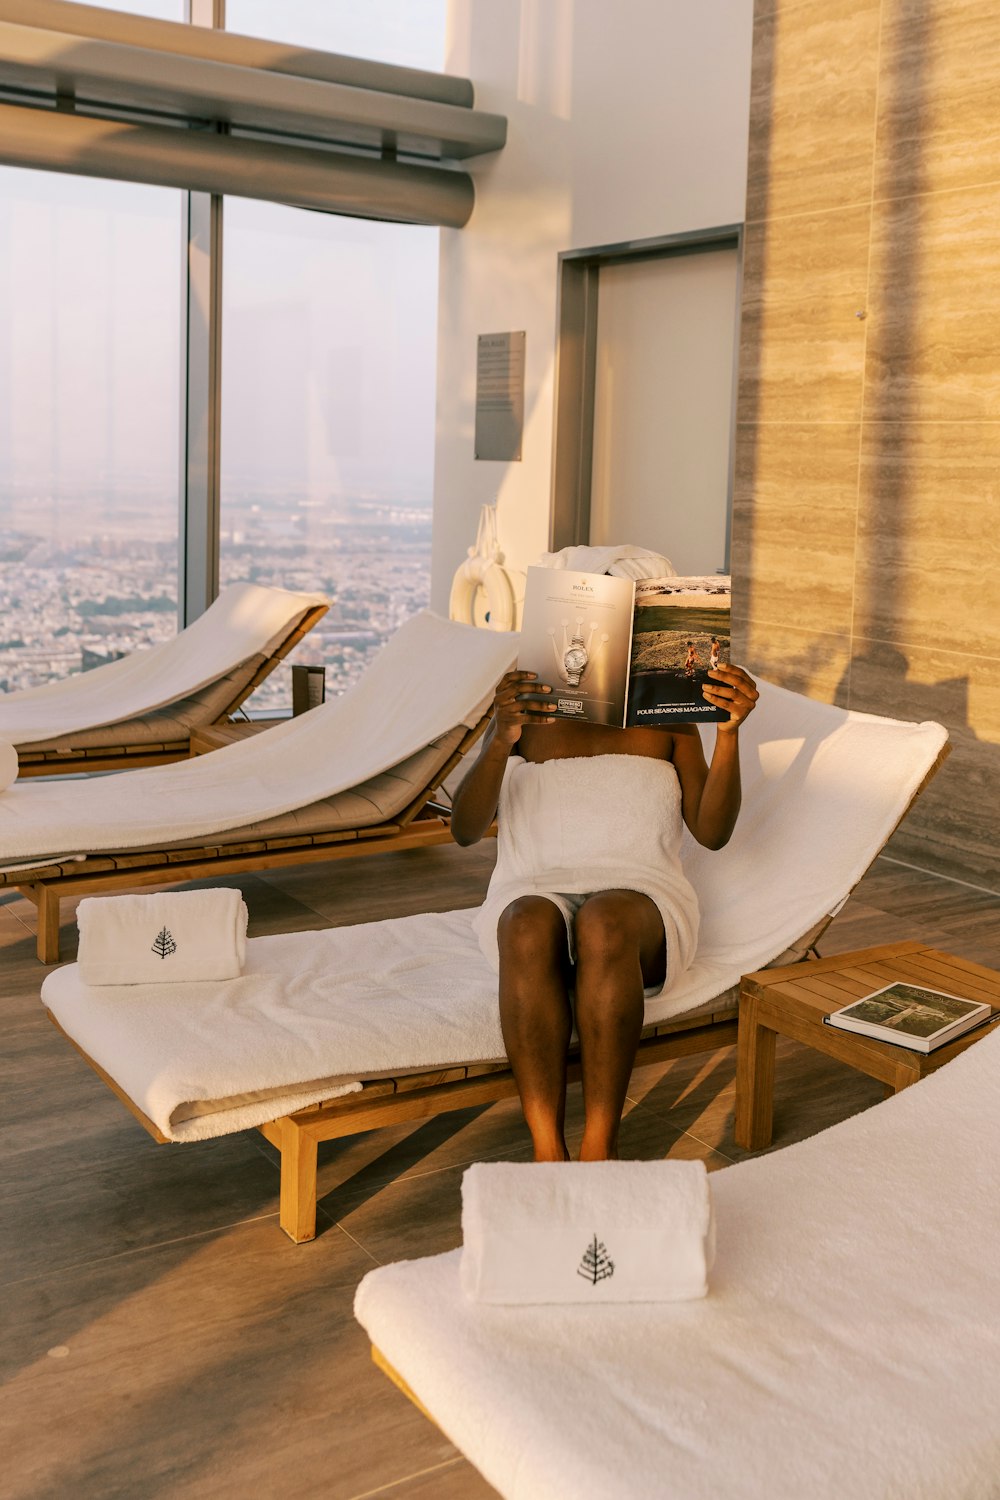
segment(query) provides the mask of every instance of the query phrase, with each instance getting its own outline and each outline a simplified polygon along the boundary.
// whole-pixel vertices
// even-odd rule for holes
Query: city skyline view
[[[27,495],[9,506],[0,546],[0,691],[8,692],[40,685],[170,638],[177,630],[177,535],[163,524],[163,495],[114,506],[117,524],[108,526],[106,493],[79,491],[65,527],[61,523],[67,499],[39,506],[40,496]],[[290,663],[324,664],[331,696],[354,682],[389,635],[430,599],[431,509],[412,496],[389,499],[377,496],[321,501],[259,488],[230,499],[227,511],[231,525],[221,538],[220,587],[242,580],[325,594],[331,602],[329,613],[252,698],[253,712],[282,711],[291,705]],[[144,529],[148,516],[160,513],[161,535]]]
[[[0,167],[0,692],[36,686],[169,638],[177,629],[180,400],[182,385],[182,193],[168,188]],[[220,586],[243,579],[327,593],[332,608],[295,658],[327,664],[329,693],[351,683],[384,639],[429,597],[436,345],[438,230],[349,218],[227,197],[223,209]],[[445,28],[443,0],[373,0],[362,10],[344,0],[302,0],[292,8],[265,0],[229,0],[229,28],[296,44],[434,69],[443,66]],[[290,706],[290,673],[283,665],[253,699],[254,711]],[[181,20],[181,0],[123,0],[118,9]]]

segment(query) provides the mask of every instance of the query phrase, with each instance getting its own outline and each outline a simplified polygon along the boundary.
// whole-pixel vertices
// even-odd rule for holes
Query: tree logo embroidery
[[[604,1242],[599,1242],[595,1233],[583,1256],[576,1273],[596,1286],[598,1282],[613,1275],[615,1267],[607,1252]]]
[[[170,931],[164,926],[158,934],[150,950],[163,959],[176,952],[177,945]]]

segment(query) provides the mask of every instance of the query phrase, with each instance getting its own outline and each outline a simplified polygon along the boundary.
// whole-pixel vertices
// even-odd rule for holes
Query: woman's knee
[[[505,908],[498,921],[497,936],[501,959],[523,965],[548,965],[561,960],[566,951],[565,925],[561,912],[554,904],[543,897],[529,895],[517,899]]]
[[[628,899],[630,893],[604,892],[589,898],[576,913],[574,924],[574,938],[578,964],[596,963],[611,965],[640,956],[642,942],[641,924],[633,902]]]

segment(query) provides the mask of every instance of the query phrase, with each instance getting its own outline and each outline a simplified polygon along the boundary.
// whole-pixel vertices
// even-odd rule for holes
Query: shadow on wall
[[[848,667],[852,708],[908,720],[935,720],[948,726],[951,755],[889,842],[887,853],[992,891],[1000,892],[1000,859],[991,822],[996,810],[997,746],[980,738],[970,720],[970,682],[968,676],[958,675],[924,683],[911,678],[908,655],[892,642],[872,641],[854,653]]]
[[[925,261],[921,211],[887,211],[884,201],[897,179],[915,196],[925,187],[921,145],[932,125],[930,70],[934,53],[935,7],[915,8],[907,17],[907,45],[884,52],[880,74],[876,145],[880,212],[873,213],[870,266],[879,268],[868,289],[872,316],[866,330],[865,383],[862,410],[852,652],[838,692],[849,707],[911,720],[936,719],[948,725],[953,753],[890,845],[891,850],[959,876],[1000,887],[1000,874],[992,839],[983,838],[984,765],[996,752],[980,740],[970,721],[970,680],[966,674],[929,680],[932,661],[925,662],[923,680],[915,679],[905,640],[927,641],[935,636],[934,621],[918,610],[915,594],[922,584],[917,532],[929,519],[918,512],[923,467],[913,451],[921,421],[927,414],[927,393],[920,376],[920,329]],[[968,650],[967,634],[948,644]]]
[[[948,725],[954,752],[893,843],[907,858],[999,890],[995,785],[998,752],[991,736],[987,648],[976,640],[976,598],[956,609],[949,604],[950,563],[958,580],[969,578],[962,538],[978,528],[986,494],[979,437],[939,437],[942,416],[975,416],[987,390],[973,361],[985,357],[959,325],[944,323],[935,299],[942,272],[932,197],[928,161],[940,134],[940,81],[932,76],[942,39],[935,29],[954,24],[936,7],[907,7],[903,16],[884,4],[873,172],[873,206],[864,334],[864,383],[861,391],[856,535],[839,560],[852,583],[848,629],[805,626],[810,578],[787,579],[791,608],[783,610],[753,563],[776,512],[791,519],[800,503],[790,467],[782,476],[783,493],[764,493],[762,436],[775,430],[760,427],[771,342],[789,338],[781,316],[789,286],[760,323],[746,320],[740,372],[740,486],[745,500],[737,515],[734,642],[757,671],[789,688],[857,710],[914,720],[936,719]],[[781,66],[820,42],[822,32],[810,7],[760,7],[754,42],[747,246],[765,284],[777,240],[778,193],[789,164],[781,159],[774,121],[788,118]],[[794,355],[809,383],[843,380],[835,361],[846,346],[842,341],[826,353],[805,334]],[[797,124],[795,152],[818,163],[831,128],[818,114]],[[963,464],[968,465],[970,523],[949,504],[949,487],[963,491]],[[839,295],[849,287],[850,267],[832,265]],[[782,275],[797,274],[796,296],[808,296],[805,274],[783,263]],[[981,659],[975,672],[962,670],[970,652]],[[803,602],[803,616],[795,619],[795,592]]]
[[[748,176],[748,201],[750,174],[759,171],[759,195],[755,193],[754,218],[767,221],[770,199],[769,187],[773,112],[772,107],[776,28],[761,28],[755,15],[752,49]],[[763,340],[744,341],[742,310],[737,348],[736,472],[733,477],[735,507],[741,471],[746,474],[746,492],[754,497],[757,487],[757,450],[756,439],[761,383]],[[752,503],[735,511],[731,524],[731,568],[733,595],[738,600],[733,620],[733,659],[749,660],[746,623],[754,618],[754,512]],[[742,261],[745,269],[751,245],[751,235],[760,240],[759,271],[762,286],[767,274],[767,238],[764,222],[755,226],[745,222]],[[803,687],[783,678],[775,679],[785,686],[804,692]],[[745,285],[740,296],[746,297]]]

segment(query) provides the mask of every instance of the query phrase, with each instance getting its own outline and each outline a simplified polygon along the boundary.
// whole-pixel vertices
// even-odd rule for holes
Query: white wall
[[[472,162],[478,203],[467,228],[442,231],[433,576],[433,606],[446,610],[451,575],[473,541],[480,504],[498,498],[500,539],[511,565],[523,568],[548,546],[557,257],[563,251],[740,222],[744,214],[753,0],[451,0],[446,70],[473,79],[478,107],[507,114],[509,143],[501,153]],[[477,334],[524,329],[527,335],[524,455],[520,463],[478,462],[472,457]]]

